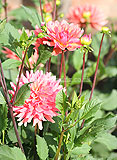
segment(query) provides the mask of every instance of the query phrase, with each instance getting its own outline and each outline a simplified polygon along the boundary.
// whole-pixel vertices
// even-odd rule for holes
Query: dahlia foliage
[[[82,159],[84,160],[99,159],[103,158],[108,160],[113,158],[114,154],[112,154],[108,159],[109,152],[116,150],[116,141],[114,135],[115,124],[116,120],[114,116],[117,102],[112,100],[117,96],[117,90],[114,88],[111,95],[110,92],[116,79],[116,66],[112,65],[112,63],[116,65],[116,57],[113,58],[117,48],[115,39],[117,35],[113,28],[113,37],[115,38],[110,39],[105,36],[110,35],[110,29],[103,25],[107,24],[106,18],[100,9],[96,6],[87,4],[70,9],[66,20],[61,17],[58,10],[62,5],[60,0],[41,0],[37,2],[33,1],[36,4],[40,3],[40,16],[37,9],[24,6],[10,14],[16,15],[16,21],[7,22],[7,8],[6,1],[2,2],[5,5],[2,5],[5,11],[6,18],[0,21],[0,47],[1,51],[0,56],[0,126],[0,159],[8,159],[8,152],[10,160],[16,157],[22,157],[22,160],[51,160],[58,160],[62,159],[69,160],[75,159],[78,160]],[[31,31],[23,28],[22,31],[15,28],[16,24],[12,25],[12,23],[20,24],[22,18],[22,26],[25,19],[27,18],[32,26]],[[25,12],[24,16],[18,15],[23,9]],[[101,30],[100,34],[91,29]],[[86,26],[90,25],[90,34]],[[103,146],[103,152],[99,153],[102,150],[97,150]],[[111,57],[112,59],[111,63],[108,63]],[[100,103],[104,98],[104,103],[100,104]],[[16,138],[14,138],[14,132],[15,130]],[[108,113],[110,110],[114,114]],[[26,152],[26,157],[22,154]],[[95,94],[94,94],[95,85],[96,87]],[[111,141],[112,139],[113,145],[111,146]],[[109,93],[105,95],[105,91]],[[103,156],[103,153],[108,154]],[[17,26],[19,29],[21,26]]]
[[[19,125],[25,124],[23,125],[27,127],[27,123],[30,123],[33,119],[33,125],[34,127],[37,123],[39,128],[41,131],[42,129],[42,121],[46,121],[47,120],[53,123],[54,123],[53,117],[58,115],[57,111],[59,111],[55,106],[55,99],[57,94],[61,89],[62,91],[62,85],[60,85],[60,80],[56,80],[56,78],[55,76],[51,76],[51,73],[47,73],[45,74],[41,71],[36,71],[34,74],[32,70],[30,73],[27,71],[25,76],[22,74],[19,85],[19,88],[23,85],[27,83],[32,83],[30,84],[29,85],[31,90],[30,97],[25,101],[24,105],[20,106],[13,106],[14,116],[18,117],[18,121],[20,121]],[[12,99],[13,99],[16,88],[16,85],[12,82],[11,81],[11,86],[13,89],[14,90],[10,90],[9,93],[12,94]]]

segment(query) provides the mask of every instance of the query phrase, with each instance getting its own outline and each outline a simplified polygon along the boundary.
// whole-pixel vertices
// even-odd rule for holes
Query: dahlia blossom
[[[41,44],[47,44],[49,46],[53,46],[54,48],[52,54],[55,55],[59,55],[57,54],[62,53],[62,49],[64,52],[67,48],[70,51],[72,51],[78,48],[80,48],[81,44],[80,42],[80,38],[82,35],[84,31],[79,28],[78,25],[74,25],[73,23],[69,24],[67,21],[63,20],[61,22],[55,21],[56,22],[49,21],[47,24],[47,33],[49,36],[50,37],[45,37],[42,39],[38,39],[36,43],[35,42],[35,46],[39,46]],[[37,34],[37,30],[35,33]]]
[[[26,72],[26,76],[22,75],[20,80],[19,87],[19,88],[26,83],[30,83],[30,84],[29,85],[29,86],[31,90],[30,96],[27,100],[26,98],[24,105],[20,106],[13,106],[14,116],[18,117],[19,125],[20,127],[23,123],[26,127],[28,122],[29,124],[33,119],[33,125],[34,127],[37,123],[38,125],[40,130],[42,130],[42,121],[46,121],[47,120],[53,123],[54,123],[53,117],[58,115],[57,111],[59,111],[55,106],[55,99],[57,94],[61,89],[62,91],[62,87],[60,84],[60,79],[58,80],[57,81],[55,76],[51,76],[51,73],[42,74],[44,73],[41,71],[36,71],[34,74],[32,70],[30,73],[27,70]],[[16,85],[12,82],[11,81],[11,86],[13,89],[14,90],[10,90],[9,93],[12,94],[12,102],[15,93],[16,87]],[[33,82],[31,83],[30,82]]]
[[[102,26],[105,26],[103,25],[107,24],[107,22],[106,18],[101,10],[96,6],[88,4],[84,4],[86,5],[76,7],[72,7],[67,17],[69,22],[71,23],[71,22],[79,25],[79,27],[84,28],[85,28],[87,24],[90,24],[91,27],[96,29],[97,30],[101,30]]]

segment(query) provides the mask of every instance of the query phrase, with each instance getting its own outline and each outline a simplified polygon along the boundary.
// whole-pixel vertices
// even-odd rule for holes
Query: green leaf
[[[79,50],[81,49],[76,49],[78,50],[74,51],[73,56],[73,64],[74,68],[78,71],[81,67],[83,63],[83,51]],[[87,55],[86,53],[85,60],[86,62],[87,59]]]
[[[14,69],[9,69],[11,70],[7,69],[3,70],[5,78],[12,81],[14,83],[16,83],[16,79],[19,72],[17,68],[12,68]]]
[[[56,136],[52,135],[54,134],[48,133],[46,131],[46,135],[44,135],[44,137],[47,143],[49,149],[49,153],[50,157],[54,157],[56,152],[57,145],[57,141]]]
[[[6,102],[3,95],[2,94],[0,90],[0,104],[5,104]]]
[[[50,130],[55,132],[59,134],[60,134],[62,129],[61,130],[62,126],[61,128],[62,124],[62,121],[60,117],[55,117],[52,119],[56,122],[54,123],[50,123],[49,126]]]
[[[17,29],[9,23],[6,23],[5,28],[0,34],[0,43],[3,43],[5,45],[12,45],[14,40],[16,39],[19,40],[20,36],[20,34],[19,34]]]
[[[107,76],[110,78],[117,76],[117,67],[111,66],[107,66],[106,68],[105,66],[105,71]]]
[[[109,111],[113,110],[117,108],[117,97],[116,99],[117,95],[117,90],[113,89],[111,93],[109,94],[105,94],[100,92],[96,90],[94,92],[94,96],[97,97],[98,97],[98,99],[99,99],[104,102],[102,104],[101,107],[101,108],[107,111]]]
[[[46,142],[45,139],[37,135],[36,137],[37,143],[36,148],[37,146],[37,150],[38,156],[39,156],[41,160],[46,160],[46,159],[48,156],[48,147]]]
[[[29,83],[25,84],[19,89],[16,97],[15,104],[13,105],[20,106],[24,104],[26,99],[28,99],[30,95],[30,90],[31,92],[29,85],[28,87]]]
[[[117,153],[111,153],[108,158],[107,160],[117,160]]]
[[[14,129],[13,123],[12,120],[9,124],[7,132],[9,140],[13,142],[11,143],[17,143],[18,142]],[[20,136],[21,135],[22,138],[22,132],[21,134],[22,130],[19,126],[18,128],[18,132]]]
[[[5,61],[2,63],[2,66],[5,71],[6,69],[9,70],[7,69],[12,69],[20,66],[21,64],[21,62],[17,60],[13,59],[9,59]]]
[[[76,85],[81,83],[82,70],[80,70],[76,72],[75,73],[72,77],[72,80],[71,85]],[[87,74],[87,70],[85,68],[84,73],[83,82],[86,83],[88,83],[90,85],[93,83],[91,81]]]
[[[105,147],[107,147],[109,151],[111,151],[115,149],[117,149],[117,138],[109,133],[106,133],[102,135],[95,140],[95,142],[102,143],[105,145],[107,146]]]
[[[63,116],[64,118],[64,115],[68,106],[67,101],[68,103],[67,98],[67,97],[63,90],[62,90],[59,92],[58,93],[56,96],[56,107],[60,110],[62,118]]]
[[[79,137],[76,139],[75,144],[77,145],[85,142],[90,143],[92,143],[90,142],[97,138],[97,136],[99,136],[103,133],[104,133],[108,130],[114,127],[116,120],[116,116],[115,118],[112,114],[108,114],[106,117],[100,118],[95,120],[88,126],[82,129],[79,133]]]
[[[28,39],[28,37],[27,32],[26,34],[24,27],[22,30],[22,33],[20,37],[20,41],[27,41]]]
[[[34,28],[35,28],[35,27],[37,24],[40,28],[41,26],[41,18],[36,11],[37,10],[32,9],[34,8],[30,8],[23,6],[22,7],[25,11],[25,12],[27,15],[28,20],[29,20]]]
[[[4,146],[0,146],[0,159],[3,160],[3,159],[6,160],[26,160],[26,158],[24,154],[22,153],[21,149],[15,147],[13,148],[6,146],[8,145],[2,145]]]
[[[78,101],[78,97],[75,91],[74,90],[72,101],[72,108],[77,101]]]
[[[13,18],[19,21],[22,21],[22,20],[26,21],[27,19],[27,15],[25,11],[22,7],[15,9],[10,11],[9,14],[9,15],[15,17]],[[21,23],[22,22],[20,22],[20,23]]]
[[[91,45],[94,50],[94,54],[97,58],[99,51],[99,49],[102,37],[102,33],[97,33],[97,34],[93,36],[92,40],[92,44]],[[110,44],[107,36],[104,36],[103,42],[101,50],[100,58],[102,59],[103,58],[106,53],[107,55],[110,45]]]
[[[99,155],[97,156],[102,157],[102,160],[107,160],[108,155],[109,157],[109,152],[107,148],[104,144],[100,143],[98,143],[94,142],[96,143],[92,143],[92,151],[94,154],[95,155]]]
[[[117,91],[115,90],[113,90],[110,95],[106,96],[103,104],[102,107],[104,110],[112,110],[117,108]]]
[[[88,144],[84,144],[80,147],[75,147],[71,152],[71,157],[77,156],[76,157],[76,158],[80,156],[80,155],[84,156],[88,154],[91,149],[91,148]]]
[[[5,105],[0,105],[0,131],[5,130],[6,130],[7,126],[8,118],[7,119],[8,107]]]
[[[50,48],[43,45],[40,45],[39,50],[39,56],[36,66],[37,66],[41,63],[45,63],[49,58],[50,57],[51,57],[52,50],[50,50]]]
[[[99,108],[100,110],[100,103],[96,101],[98,100],[95,99],[94,100],[88,101],[85,105],[85,107],[82,115],[80,119],[80,120],[85,119],[91,118],[93,115],[94,117],[94,115],[98,110]]]
[[[0,21],[0,33],[4,30],[6,23],[6,19],[2,19],[4,20]]]

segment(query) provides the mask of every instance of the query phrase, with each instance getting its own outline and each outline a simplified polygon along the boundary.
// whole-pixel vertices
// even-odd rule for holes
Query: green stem
[[[61,133],[61,134],[58,146],[56,154],[54,160],[58,160],[60,151],[61,149],[62,142],[64,133],[64,129]]]
[[[2,138],[2,144],[4,145],[5,134],[5,130],[3,130],[2,133],[3,137]]]

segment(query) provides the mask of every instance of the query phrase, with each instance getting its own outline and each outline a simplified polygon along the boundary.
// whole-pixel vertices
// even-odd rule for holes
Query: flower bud
[[[64,13],[62,13],[58,16],[61,18],[65,17],[64,16]]]
[[[91,36],[91,34],[87,35],[86,34],[82,36],[80,40],[81,44],[84,45],[90,45],[92,41]]]
[[[52,8],[52,3],[46,3],[45,5],[44,3],[43,9],[45,13],[51,13],[53,9]]]
[[[49,14],[48,13],[45,17],[45,19],[46,23],[50,21],[52,21],[52,16]]]
[[[56,0],[56,4],[58,7],[61,3],[61,0]]]
[[[104,28],[103,26],[101,32],[105,34],[110,35],[110,33],[111,33],[109,28],[104,26]]]

